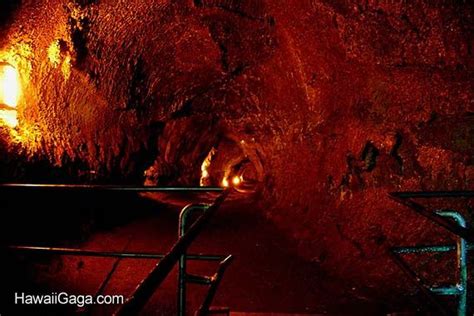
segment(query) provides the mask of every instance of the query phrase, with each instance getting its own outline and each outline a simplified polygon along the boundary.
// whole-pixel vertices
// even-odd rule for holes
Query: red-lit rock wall
[[[199,184],[200,165],[212,147],[224,138],[233,139],[243,152],[250,152],[261,182],[260,209],[291,237],[299,241],[298,254],[338,275],[377,287],[397,272],[385,260],[384,249],[390,243],[415,242],[433,230],[432,226],[387,199],[387,192],[397,190],[474,189],[473,46],[473,6],[461,1],[433,2],[313,0],[298,1],[214,0],[189,1],[117,0],[61,1],[55,0],[25,1],[18,8],[13,7],[0,39],[4,51],[19,51],[24,83],[24,96],[19,108],[20,126],[35,134],[34,139],[24,137],[22,145],[10,146],[10,157],[22,146],[28,153],[64,168],[71,164],[72,177],[85,173],[95,180],[142,181],[145,170],[156,173],[152,179],[165,179],[158,184]]]

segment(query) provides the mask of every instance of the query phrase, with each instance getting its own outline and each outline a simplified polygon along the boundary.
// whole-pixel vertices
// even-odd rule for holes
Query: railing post
[[[458,304],[457,313],[458,316],[467,316],[467,295],[468,277],[467,256],[467,252],[468,248],[467,241],[463,238],[458,236],[456,249],[457,253],[457,259],[458,277],[459,279],[456,285],[459,292]],[[441,216],[451,218],[461,227],[466,228],[467,226],[466,221],[462,215],[459,212],[450,210],[443,210],[435,212]]]
[[[186,316],[186,262],[187,258],[186,251],[179,257],[178,268],[178,291],[177,308],[177,312],[178,316]],[[198,205],[192,204],[184,207],[181,211],[179,216],[178,233],[178,238],[180,238],[185,234],[187,226],[187,222],[190,215],[196,210],[206,210],[209,206],[201,204]]]

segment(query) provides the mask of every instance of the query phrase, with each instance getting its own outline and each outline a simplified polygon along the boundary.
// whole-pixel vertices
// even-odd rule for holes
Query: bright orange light
[[[230,183],[227,177],[224,177],[222,181],[222,186],[227,188],[228,187],[232,184],[232,186],[237,186],[241,184],[242,180],[243,179],[239,176],[233,176]]]
[[[11,108],[15,108],[17,107],[20,94],[20,81],[18,71],[12,66],[8,64],[0,64],[0,103],[7,106]]]
[[[227,179],[228,178],[223,178],[222,182],[222,186],[225,187],[229,187],[229,183]]]
[[[9,127],[14,128],[18,125],[17,111],[15,110],[0,110],[0,121],[2,121],[5,125]]]
[[[210,175],[208,169],[210,167],[212,159],[216,151],[215,148],[211,148],[211,149],[207,156],[203,162],[201,166],[201,171],[200,186],[204,186],[209,185],[209,179]]]
[[[236,186],[240,184],[241,182],[241,178],[238,176],[234,176],[232,180],[233,185]]]
[[[17,107],[20,94],[20,80],[18,72],[14,67],[8,64],[4,63],[0,63],[0,121],[5,125],[14,128],[18,125],[17,113],[16,108]]]
[[[60,64],[61,58],[61,53],[60,42],[57,40],[52,42],[47,51],[48,53],[48,57],[51,64],[55,67],[56,67]]]

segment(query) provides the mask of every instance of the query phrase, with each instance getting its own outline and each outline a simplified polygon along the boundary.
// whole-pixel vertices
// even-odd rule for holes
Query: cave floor
[[[229,306],[234,313],[266,313],[295,314],[382,315],[387,313],[384,303],[371,300],[354,290],[354,285],[341,280],[334,280],[321,270],[316,263],[305,261],[295,254],[297,245],[283,234],[250,202],[225,203],[205,230],[192,245],[189,253],[233,254],[235,259],[226,272],[213,304],[217,306]],[[129,223],[109,229],[92,233],[86,241],[74,246],[86,249],[135,252],[151,252],[166,253],[176,240],[179,206],[159,206],[155,212],[135,219]],[[102,258],[54,256],[48,260],[38,260],[31,268],[40,287],[72,293],[85,294],[95,293],[114,264],[116,259],[110,258]],[[119,263],[112,277],[104,290],[104,294],[122,294],[127,296],[157,263],[153,260],[135,259],[123,259]],[[144,314],[176,315],[176,268],[169,276],[145,307]],[[212,275],[215,271],[216,263],[194,261],[188,264],[188,273]],[[188,302],[189,310],[195,310],[202,299],[205,287],[194,285],[188,285]],[[89,310],[93,314],[110,314],[117,308],[113,306],[95,306]]]

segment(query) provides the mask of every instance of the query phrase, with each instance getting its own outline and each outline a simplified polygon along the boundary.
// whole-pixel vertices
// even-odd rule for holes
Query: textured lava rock
[[[24,96],[19,111],[22,127],[36,134],[33,144],[25,141],[23,146],[33,153],[32,160],[48,161],[51,165],[69,167],[65,172],[73,179],[141,182],[146,169],[159,184],[199,184],[200,165],[213,146],[217,148],[223,139],[232,139],[241,152],[250,152],[261,186],[261,209],[290,236],[299,241],[298,254],[337,275],[378,291],[372,295],[388,295],[399,282],[387,283],[399,273],[387,260],[385,249],[390,244],[413,243],[440,232],[435,227],[389,200],[386,193],[395,190],[474,189],[473,58],[473,9],[470,3],[443,1],[438,3],[316,0],[298,1],[217,0],[179,1],[126,0],[75,1],[42,0],[24,2],[17,8],[12,6],[7,25],[0,34],[3,50],[17,52],[15,60],[23,72]],[[222,145],[219,160],[232,159],[232,146]],[[18,147],[7,142],[8,157],[17,155]],[[57,58],[52,60],[47,51],[53,44],[58,46]],[[13,176],[28,177],[28,169]]]

